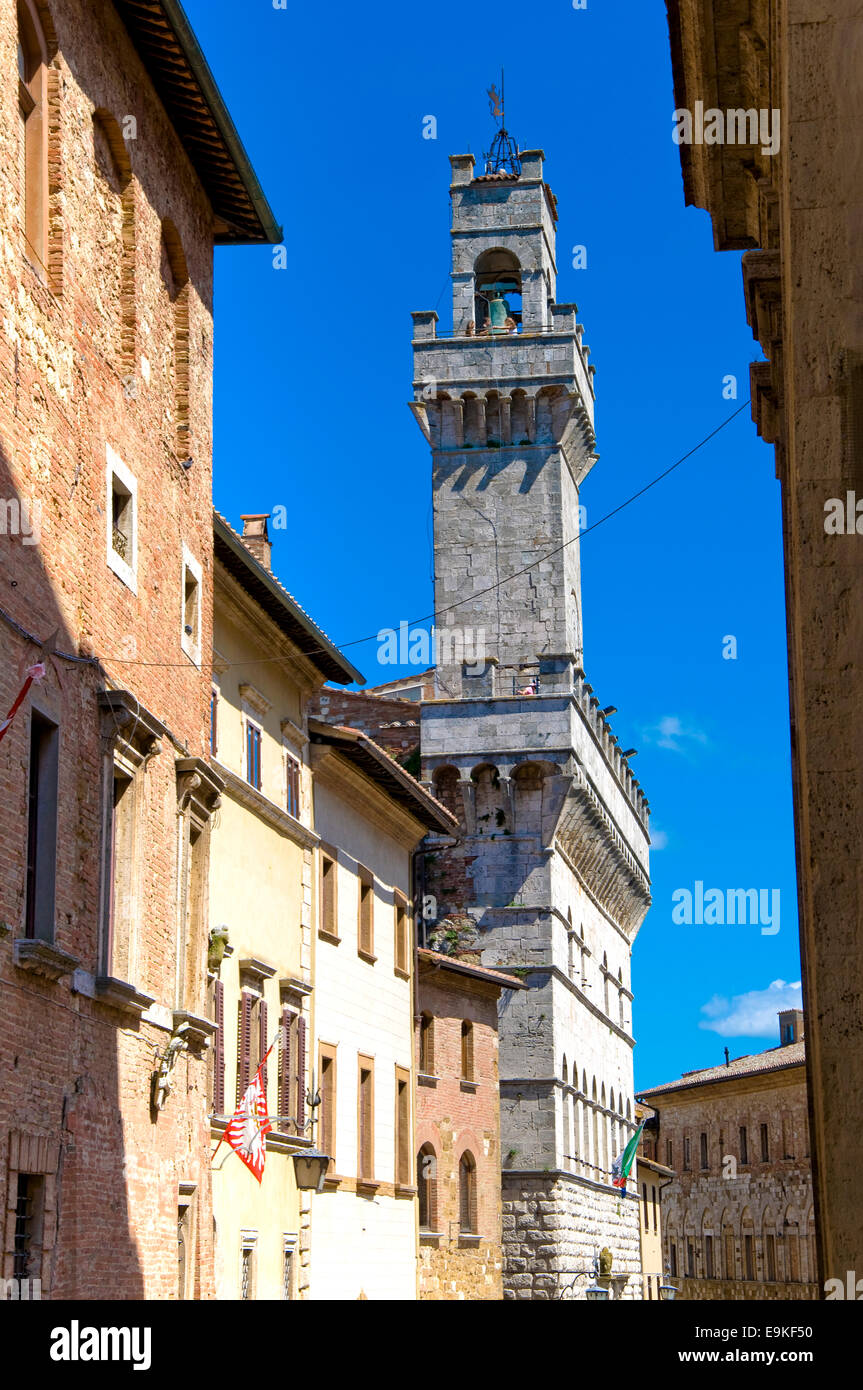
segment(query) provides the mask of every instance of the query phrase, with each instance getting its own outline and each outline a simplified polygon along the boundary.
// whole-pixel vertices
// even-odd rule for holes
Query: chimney
[[[784,1046],[803,1041],[804,1037],[804,1015],[802,1009],[790,1009],[779,1012],[780,1040],[780,1045]]]
[[[271,544],[268,534],[267,524],[270,513],[264,514],[252,514],[240,516],[243,523],[242,539],[247,548],[264,568],[271,572]]]

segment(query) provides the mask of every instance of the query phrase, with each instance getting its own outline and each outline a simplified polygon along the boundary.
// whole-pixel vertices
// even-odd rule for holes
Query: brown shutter
[[[259,1017],[259,1055],[262,1065],[262,1081],[265,1093],[267,1088],[268,1070],[265,1060],[268,1046],[267,1003],[261,998],[258,1009]]]
[[[238,1106],[249,1083],[250,1060],[251,1050],[251,1020],[252,998],[250,994],[244,990],[241,994],[238,1010],[238,1028],[237,1101]]]
[[[213,1107],[215,1114],[220,1115],[225,1112],[225,1059],[224,1036],[224,986],[222,981],[217,979],[214,983],[214,1005],[215,1021],[217,1029],[215,1038],[214,1055]]]
[[[297,1094],[296,1111],[297,1129],[301,1134],[305,1121],[305,1084],[306,1062],[306,1019],[300,1015],[297,1025]]]
[[[279,1115],[284,1119],[291,1118],[291,1024],[293,1016],[289,1009],[283,1007],[281,1014],[280,1054],[279,1079],[279,1094],[278,1105]],[[279,1127],[284,1130],[289,1129],[286,1123]]]

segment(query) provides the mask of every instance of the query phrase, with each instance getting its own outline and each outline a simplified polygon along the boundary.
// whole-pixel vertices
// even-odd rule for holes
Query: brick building
[[[2,323],[0,331],[0,483],[4,524],[0,538],[0,708],[11,709],[26,669],[43,656],[46,676],[31,687],[0,745],[0,998],[0,1204],[4,1213],[2,1275],[41,1280],[43,1298],[208,1297],[213,1292],[206,1045],[206,887],[209,826],[221,783],[208,766],[212,561],[211,456],[213,243],[273,241],[278,231],[196,42],[175,2],[23,0],[0,15]]]
[[[812,1185],[806,1103],[805,1052],[802,1011],[790,1010],[779,1014],[781,1045],[758,1054],[727,1060],[724,1065],[684,1074],[680,1079],[641,1093],[657,1113],[643,1139],[644,1156],[675,1169],[675,1180],[663,1188],[662,1230],[665,1268],[685,1299],[810,1299],[818,1297]]]
[[[500,1119],[498,1069],[498,1004],[511,998],[509,991],[526,988],[521,980],[482,967],[473,959],[460,958],[419,948],[417,982],[417,1178],[420,1224],[419,1293],[420,1299],[459,1300],[502,1299],[502,1257]]]

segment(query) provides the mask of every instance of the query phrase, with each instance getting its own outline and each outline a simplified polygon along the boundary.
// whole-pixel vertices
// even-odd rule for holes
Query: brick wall
[[[350,691],[343,691],[324,688],[310,706],[309,713],[331,723],[361,730],[403,764],[419,750],[419,738],[420,702]]]
[[[23,936],[30,714],[29,697],[0,748],[0,831],[4,852],[0,891],[0,1051],[5,1063],[0,1091],[0,1205],[4,1213],[4,1273],[9,1273],[18,1173],[30,1171],[51,1193],[43,1214],[42,1296],[58,1298],[171,1298],[177,1295],[177,1208],[179,1183],[195,1184],[197,1267],[192,1290],[205,1297],[213,1290],[205,1062],[184,1052],[175,1066],[173,1092],[158,1116],[149,1109],[154,1056],[170,1039],[177,923],[177,757],[205,753],[209,676],[181,651],[183,547],[202,567],[201,650],[211,646],[211,510],[212,216],[207,200],[113,7],[93,0],[55,0],[43,13],[48,51],[49,224],[47,264],[24,245],[15,6],[5,5],[0,16],[0,269],[4,313],[0,337],[0,500],[41,504],[41,543],[28,545],[20,533],[0,537],[0,707],[5,715],[37,650],[13,624],[44,640],[54,631],[60,653],[32,698],[61,727],[55,944],[78,961],[81,973],[54,980],[14,967],[12,940]],[[95,695],[108,684],[127,689],[171,731],[141,775],[140,970],[133,984],[156,1000],[155,1021],[139,1021],[92,997],[98,971],[102,782],[106,756]],[[137,482],[137,594],[107,566],[106,459],[110,444]],[[188,351],[176,332],[177,242],[189,271],[183,309],[188,322]],[[115,160],[94,112],[106,113],[137,136],[118,145]],[[191,469],[178,456],[178,426],[187,417]]]
[[[434,1076],[419,1079],[417,1098],[417,1150],[431,1144],[436,1158],[436,1235],[420,1234],[419,1295],[422,1299],[453,1300],[491,1300],[502,1299],[501,1215],[497,1013],[498,987],[421,962],[418,983],[418,1009],[434,1017]],[[478,1241],[466,1241],[459,1235],[459,1160],[468,1149],[476,1162]],[[461,1039],[463,1020],[473,1022],[474,1084],[462,1080]]]

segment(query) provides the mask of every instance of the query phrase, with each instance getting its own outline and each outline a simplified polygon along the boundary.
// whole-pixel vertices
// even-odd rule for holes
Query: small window
[[[754,1244],[752,1235],[746,1234],[744,1237],[744,1259],[745,1271],[744,1276],[746,1280],[753,1281],[755,1278]]]
[[[477,1207],[476,1164],[472,1154],[466,1151],[462,1156],[459,1165],[459,1225],[461,1234],[476,1235],[478,1226]]]
[[[246,727],[246,780],[254,788],[260,790],[262,785],[261,772],[261,752],[262,738],[260,728],[247,720]]]
[[[19,1281],[41,1277],[42,1257],[42,1222],[44,1191],[44,1176],[18,1172],[14,1214],[14,1246],[12,1276]]]
[[[113,803],[111,809],[109,911],[108,936],[105,966],[107,974],[122,981],[129,981],[132,975],[133,939],[137,915],[133,898],[135,839],[135,786],[133,780],[115,769],[113,780]]]
[[[762,1123],[760,1127],[761,1153],[761,1160],[765,1163],[769,1161],[769,1132],[767,1123]]]
[[[474,1035],[473,1024],[467,1020],[463,1020],[461,1027],[461,1075],[463,1081],[474,1081]]]
[[[748,1152],[748,1140],[747,1129],[744,1125],[739,1128],[739,1160],[742,1165],[748,1165],[749,1161]]]
[[[59,728],[34,710],[31,714],[26,869],[25,932],[27,938],[53,942],[54,936],[58,795],[59,747]]]
[[[201,633],[201,598],[202,576],[201,568],[190,554],[184,549],[183,567],[182,622],[181,646],[183,650],[196,665],[200,665]]]
[[[373,1094],[374,1082],[373,1061],[369,1058],[359,1057],[358,1065],[358,1178],[371,1181],[374,1177],[374,1103]]]
[[[765,1242],[766,1266],[767,1264],[766,1276],[768,1281],[772,1282],[776,1282],[776,1255],[775,1234],[766,1234]]]
[[[283,1265],[282,1298],[285,1302],[296,1299],[295,1284],[296,1241],[294,1237],[289,1240],[286,1236],[283,1249]]]
[[[286,808],[288,813],[295,818],[300,818],[300,762],[290,754],[286,753],[285,757],[286,779]]]
[[[700,1165],[702,1170],[706,1170],[709,1168],[708,1147],[708,1135],[703,1131],[700,1135]]]
[[[714,1279],[714,1263],[713,1240],[712,1234],[707,1234],[704,1239],[705,1261],[705,1277],[708,1279]]]
[[[241,1235],[240,1268],[240,1300],[256,1300],[256,1272],[257,1232],[246,1232]]]
[[[409,950],[407,902],[401,895],[397,894],[394,905],[394,967],[396,972],[406,977],[409,973]]]
[[[137,484],[134,477],[110,445],[106,445],[106,555],[108,566],[133,593],[137,593]]]
[[[397,1066],[396,1071],[395,1151],[395,1180],[397,1185],[409,1187],[411,1179],[410,1101],[411,1097],[409,1072]]]
[[[337,898],[337,862],[334,854],[321,851],[321,871],[320,884],[321,888],[320,931],[333,940],[338,940]]]
[[[428,1013],[423,1013],[420,1020],[419,1041],[419,1070],[421,1074],[429,1076],[434,1075],[435,1058],[434,1053],[434,1017]]]
[[[319,1050],[319,1086],[320,1096],[318,1140],[324,1153],[330,1157],[329,1171],[336,1171],[336,1049],[322,1043]]]
[[[36,16],[35,6],[27,0],[20,0],[17,9],[18,31],[18,50],[20,146],[20,169],[23,176],[24,231],[27,256],[41,275],[46,275],[48,207],[47,137],[48,133],[47,90],[47,57],[45,41]]]
[[[417,1157],[417,1181],[419,1204],[419,1224],[422,1231],[435,1231],[437,1227],[437,1161],[433,1145],[427,1144],[422,1147]]]
[[[666,1166],[673,1167],[673,1143],[671,1139],[666,1140]]]
[[[671,1277],[677,1277],[678,1269],[677,1246],[675,1242],[670,1242],[669,1251],[669,1264]]]
[[[683,1147],[684,1151],[683,1156],[683,1169],[686,1171],[690,1170],[691,1166],[690,1141],[689,1136],[684,1136]]]
[[[360,869],[358,883],[359,900],[358,905],[358,952],[368,958],[373,958],[374,944],[373,922],[374,882],[372,875],[364,869]]]

